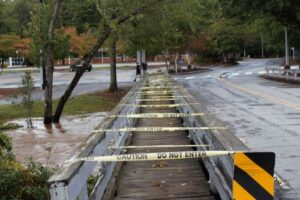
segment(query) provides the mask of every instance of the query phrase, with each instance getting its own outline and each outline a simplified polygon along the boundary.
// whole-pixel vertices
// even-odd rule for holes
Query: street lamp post
[[[19,50],[16,50],[16,58],[14,60],[14,66],[15,64],[18,68],[19,66]]]
[[[262,35],[261,40],[261,45],[262,55],[261,55],[263,59],[264,57],[264,35]]]
[[[286,25],[285,27],[285,58],[286,56],[285,61],[285,69],[288,69],[290,67],[289,56],[289,51],[288,36],[288,30]]]

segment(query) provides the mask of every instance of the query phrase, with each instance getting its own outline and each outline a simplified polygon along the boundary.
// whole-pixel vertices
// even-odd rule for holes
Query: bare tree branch
[[[144,12],[149,8],[156,4],[161,2],[165,0],[154,0],[156,1],[152,1],[148,4],[145,4],[145,5],[135,10],[130,14],[126,16],[120,17],[119,21],[118,19],[118,24],[121,24],[125,22],[132,17],[136,16],[143,13]]]
[[[79,81],[82,76],[85,72],[85,70],[88,66],[90,64],[91,60],[98,50],[107,39],[109,37],[113,30],[113,28],[109,26],[109,25],[104,19],[103,30],[99,35],[100,35],[97,41],[93,47],[91,49],[89,53],[84,56],[84,62],[80,70],[76,71],[76,73],[73,79],[65,92],[61,98],[57,106],[56,111],[53,117],[53,122],[59,122],[62,113],[65,105]],[[163,1],[165,0],[155,0],[133,11],[129,14],[125,16],[121,16],[118,20],[117,13],[112,13],[110,20],[117,20],[117,24],[120,25],[124,23],[132,17],[136,16],[143,13],[144,12],[149,8],[158,3]],[[101,8],[100,11],[101,13]]]

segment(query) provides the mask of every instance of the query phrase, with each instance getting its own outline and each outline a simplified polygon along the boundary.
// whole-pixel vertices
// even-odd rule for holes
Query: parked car
[[[70,71],[74,72],[75,71],[79,70],[82,66],[83,65],[83,61],[80,61],[75,63],[71,65],[70,66]],[[92,70],[92,66],[90,63],[89,65],[86,69],[86,71],[90,72]]]

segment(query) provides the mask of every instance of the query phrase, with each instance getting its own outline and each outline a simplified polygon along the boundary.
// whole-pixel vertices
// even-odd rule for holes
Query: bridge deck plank
[[[193,199],[211,200],[216,199],[210,194],[207,181],[200,164],[197,159],[191,159],[189,160],[152,161],[134,162],[129,162],[125,163],[118,177],[117,184],[117,191],[114,200],[145,199],[171,199],[184,200]],[[141,132],[133,133],[132,145],[150,145],[179,144],[177,145],[190,144],[189,140],[185,131],[177,131],[175,132],[164,132],[160,133],[146,132]],[[164,119],[139,119],[137,123],[137,127],[153,126],[168,127],[173,127],[182,126],[181,118],[166,118]],[[129,149],[127,153],[157,152],[172,151],[191,151],[193,148],[157,148],[153,149]],[[177,112],[176,108],[141,108],[141,113],[164,113]],[[154,102],[143,102],[146,104],[154,104]],[[165,101],[163,102],[155,102],[157,104],[166,103]],[[175,102],[169,101],[170,105]],[[146,96],[145,98],[151,98],[151,96]]]

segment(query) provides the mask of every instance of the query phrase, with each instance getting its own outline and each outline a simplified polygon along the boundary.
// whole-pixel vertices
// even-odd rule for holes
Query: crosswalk
[[[238,72],[227,74],[228,77],[232,77],[243,76],[258,75],[262,75],[268,73],[264,70],[260,71],[250,71],[242,72],[238,73]]]
[[[263,75],[267,73],[265,70],[260,70],[262,71],[252,71],[238,72],[234,72],[223,74],[228,78],[235,78],[245,76],[254,76]],[[189,76],[185,77],[179,77],[173,78],[176,80],[189,80],[196,79],[199,77],[193,76]],[[203,80],[203,78],[208,79],[217,78],[220,76],[218,75],[206,75],[201,77]]]

